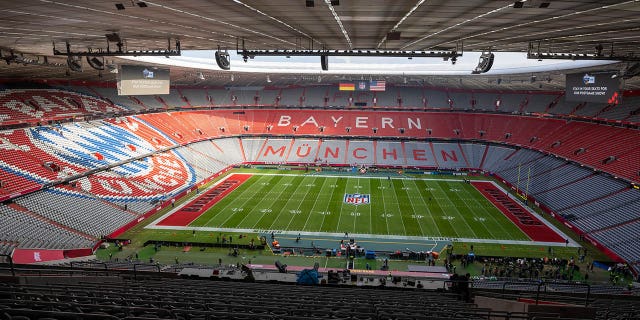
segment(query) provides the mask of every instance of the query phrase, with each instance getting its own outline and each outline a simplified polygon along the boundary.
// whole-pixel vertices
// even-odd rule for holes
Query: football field
[[[201,214],[187,226],[221,229],[239,229],[261,231],[273,230],[291,232],[349,233],[375,235],[518,240],[529,240],[528,236],[470,184],[454,180],[420,179],[356,176],[295,175],[277,174],[254,174],[240,185]]]

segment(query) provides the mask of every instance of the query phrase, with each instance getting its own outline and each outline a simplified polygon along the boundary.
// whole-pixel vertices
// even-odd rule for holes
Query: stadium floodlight
[[[218,50],[214,54],[216,62],[219,68],[223,70],[230,70],[230,61],[228,52],[226,50],[223,52],[221,51],[220,46],[218,46]]]
[[[82,65],[81,60],[79,56],[69,56],[67,59],[67,66],[68,66],[70,70],[77,72],[82,72]]]
[[[491,68],[493,64],[494,60],[494,54],[489,51],[490,52],[484,52],[480,55],[478,64],[476,68],[472,71],[472,74],[479,74],[488,72]]]
[[[105,70],[104,57],[99,57],[101,58],[95,57],[86,57],[87,62],[93,69],[98,70],[100,71]]]

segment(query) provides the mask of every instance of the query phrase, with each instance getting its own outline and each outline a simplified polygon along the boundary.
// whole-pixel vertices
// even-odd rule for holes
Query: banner
[[[61,260],[65,258],[63,250],[57,250],[35,249],[28,249],[16,248],[13,250],[12,257],[13,263],[18,264],[26,264],[42,262],[49,261]]]

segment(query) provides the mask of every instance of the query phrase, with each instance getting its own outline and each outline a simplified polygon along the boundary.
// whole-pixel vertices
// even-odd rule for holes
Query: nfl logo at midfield
[[[345,194],[344,199],[344,203],[357,205],[362,204],[369,204],[370,202],[370,195],[368,194],[359,194],[355,193],[357,194]]]

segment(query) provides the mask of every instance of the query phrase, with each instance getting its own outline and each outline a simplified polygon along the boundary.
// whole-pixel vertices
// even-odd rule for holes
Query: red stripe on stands
[[[248,174],[233,174],[220,183],[215,187],[209,190],[198,197],[185,204],[178,210],[158,223],[157,225],[168,226],[187,226],[212,206],[238,187],[253,175]]]
[[[532,241],[555,242],[564,243],[565,239],[559,235],[545,224],[498,188],[494,184],[487,182],[472,181],[471,183],[476,189],[508,218],[522,230]]]

